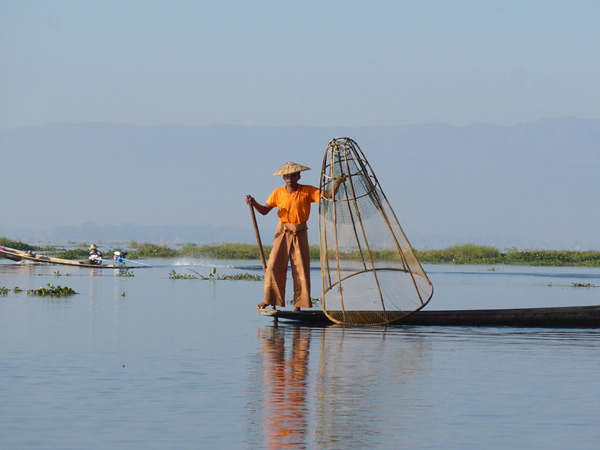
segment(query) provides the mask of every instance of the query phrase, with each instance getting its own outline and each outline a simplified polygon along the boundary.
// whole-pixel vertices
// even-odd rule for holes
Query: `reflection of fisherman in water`
[[[291,354],[286,355],[285,338],[289,333],[289,329],[271,328],[262,328],[259,335],[262,339],[264,360],[263,375],[265,391],[263,433],[267,441],[267,448],[277,448],[290,446],[306,448],[307,421],[307,404],[306,406],[308,361],[310,338],[310,330],[294,327]]]
[[[94,243],[90,247],[89,260],[89,264],[96,265],[101,265],[102,263],[102,254]]]
[[[255,368],[249,376],[249,421],[247,441],[251,448],[336,448],[359,447],[413,448],[422,443],[423,428],[417,424],[429,423],[431,419],[431,407],[435,399],[431,384],[432,350],[428,332],[420,333],[411,329],[388,327],[359,327],[355,328],[337,327],[318,328],[290,326],[264,327],[258,329],[258,355]],[[309,349],[311,338],[313,342],[313,355],[309,360]],[[314,345],[317,341],[316,355]]]

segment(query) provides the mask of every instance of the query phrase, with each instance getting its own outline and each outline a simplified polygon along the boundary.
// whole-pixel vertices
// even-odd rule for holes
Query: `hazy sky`
[[[600,118],[600,1],[538,1],[261,1],[50,1],[0,0],[0,128],[97,121],[144,125],[167,124],[204,125],[217,124],[347,126],[416,124],[439,122],[460,126],[475,123],[510,125],[551,117]]]

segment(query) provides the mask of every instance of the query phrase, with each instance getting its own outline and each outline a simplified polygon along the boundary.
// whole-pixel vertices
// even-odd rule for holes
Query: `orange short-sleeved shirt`
[[[314,202],[319,203],[321,196],[321,191],[317,188],[307,185],[298,185],[298,189],[291,194],[287,193],[286,186],[278,188],[271,194],[267,200],[266,204],[272,207],[279,207],[278,216],[282,223],[300,224],[308,221],[310,213],[310,204]]]

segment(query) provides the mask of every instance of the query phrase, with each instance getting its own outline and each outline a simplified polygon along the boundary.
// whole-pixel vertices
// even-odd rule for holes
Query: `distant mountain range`
[[[254,241],[254,233],[244,195],[252,194],[263,203],[273,189],[283,183],[270,175],[289,160],[311,166],[312,170],[304,173],[301,182],[318,185],[322,158],[329,139],[347,135],[355,140],[368,158],[409,239],[416,248],[442,248],[456,243],[473,242],[501,247],[538,248],[600,248],[599,221],[600,120],[559,118],[512,126],[477,124],[459,128],[442,124],[345,128],[208,126],[137,126],[101,123],[63,124],[0,130],[0,152],[3,170],[0,180],[0,235],[30,241],[108,241],[193,242]],[[278,218],[273,214],[258,219],[264,243],[270,241]],[[318,241],[316,210],[309,225],[312,242]]]
[[[139,243],[147,242],[170,245],[195,243],[252,242],[254,238],[253,230],[241,227],[219,227],[212,225],[141,225],[132,223],[116,225],[100,225],[88,222],[78,226],[60,226],[44,230],[16,229],[11,230],[0,228],[0,236],[9,236],[13,239],[36,243],[61,244],[72,242],[77,243],[128,243],[133,240]]]

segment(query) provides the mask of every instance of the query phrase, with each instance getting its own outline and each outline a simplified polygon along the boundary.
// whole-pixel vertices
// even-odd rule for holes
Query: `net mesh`
[[[326,193],[319,203],[319,223],[321,258],[322,288],[321,306],[326,315],[336,323],[365,324],[379,325],[396,321],[422,308],[430,299],[433,293],[433,286],[420,264],[374,174],[364,155],[356,143],[350,138],[337,138],[329,142],[322,165],[320,189]],[[334,186],[335,179],[346,176],[334,196],[328,196]]]

